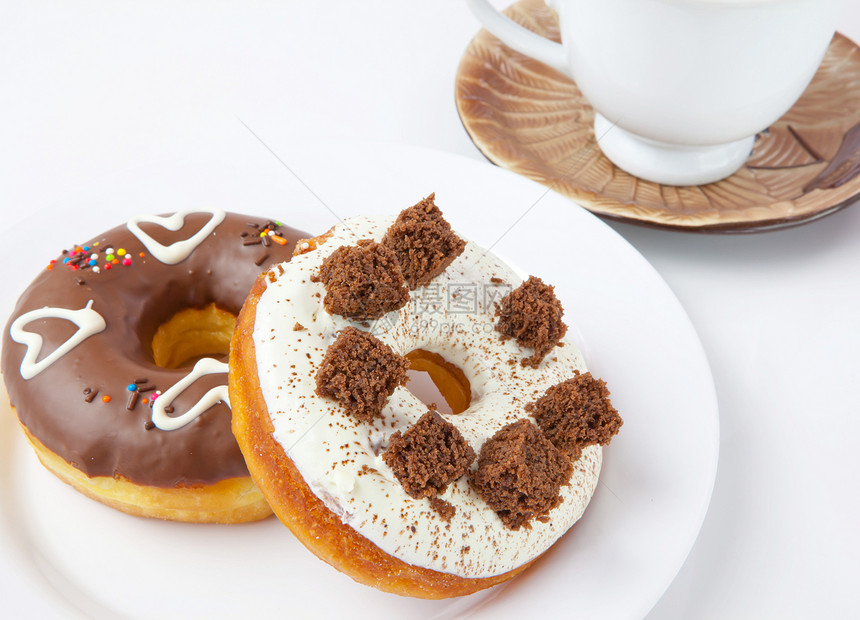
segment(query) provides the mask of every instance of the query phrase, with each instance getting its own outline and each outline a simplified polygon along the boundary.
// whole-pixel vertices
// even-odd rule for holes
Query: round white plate
[[[206,204],[279,219],[316,235],[351,214],[394,213],[435,191],[438,203],[456,231],[556,286],[572,336],[581,347],[592,372],[607,381],[625,426],[607,449],[599,488],[583,519],[522,577],[488,592],[450,601],[423,601],[402,598],[359,586],[314,557],[275,519],[243,526],[189,525],[132,518],[84,498],[45,471],[28,448],[4,400],[0,416],[0,595],[10,616],[81,616],[101,618],[250,617],[449,618],[523,618],[541,613],[570,618],[643,618],[661,596],[683,563],[701,526],[711,494],[718,456],[718,419],[715,392],[707,361],[691,323],[669,288],[642,256],[596,217],[543,187],[499,168],[449,154],[385,144],[288,144],[273,137],[266,147],[237,122],[222,153],[196,153],[182,160],[152,162],[121,176],[82,181],[80,190],[38,205],[23,205],[4,220],[0,245],[7,265],[26,255],[26,268],[6,271],[1,311],[7,316],[19,292],[58,251],[142,213],[160,213]]]

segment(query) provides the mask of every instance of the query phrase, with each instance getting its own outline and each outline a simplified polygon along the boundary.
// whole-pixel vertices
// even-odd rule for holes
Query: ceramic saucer
[[[461,62],[456,77],[456,99],[460,118],[475,144],[490,161],[537,181],[570,198],[598,215],[621,221],[683,231],[740,233],[761,231],[805,223],[824,216],[852,203],[860,196],[860,48],[844,35],[836,33],[812,82],[797,103],[771,127],[757,136],[751,157],[740,171],[719,182],[700,186],[674,187],[643,181],[619,169],[604,156],[596,144],[593,129],[594,112],[572,80],[541,63],[510,49],[484,29],[469,44]],[[540,0],[522,0],[504,11],[512,19],[547,38],[560,41],[556,14]]]

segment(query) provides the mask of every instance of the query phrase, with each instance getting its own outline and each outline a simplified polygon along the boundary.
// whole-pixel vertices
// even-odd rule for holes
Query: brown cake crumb
[[[539,278],[531,275],[526,281],[503,298],[497,311],[499,318],[496,328],[502,335],[503,339],[514,337],[521,346],[533,348],[535,354],[520,361],[523,366],[537,367],[549,351],[558,344],[567,331],[567,325],[562,321],[563,309],[554,292],[554,287],[546,284]]]
[[[406,383],[408,362],[389,347],[370,334],[350,326],[342,331],[335,342],[328,348],[316,377],[316,393],[320,396],[333,398],[345,406],[347,412],[360,421],[369,421],[379,414],[396,387]]]
[[[477,470],[473,473],[471,481],[477,492],[498,515],[506,526],[514,530],[524,525],[530,526],[529,521],[534,518],[543,518],[549,511],[560,503],[559,488],[568,482],[572,472],[571,461],[556,448],[532,422],[524,418],[502,428],[484,443],[479,456]]]
[[[317,279],[323,283],[327,292],[323,301],[325,308],[329,313],[355,319],[376,319],[388,312],[403,307],[409,299],[408,291],[404,286],[403,274],[394,252],[387,247],[369,240],[360,240],[356,246],[341,246],[324,260]]]
[[[387,232],[381,243],[394,251],[401,266],[403,274],[410,289],[428,284],[434,277],[446,269],[454,259],[462,253],[466,243],[452,231],[449,223],[444,219],[441,210],[434,204],[435,194],[432,194],[415,205],[402,211]]]
[[[298,322],[297,321],[293,327],[293,331],[302,331],[306,329],[301,323]]]
[[[449,502],[437,497],[430,497],[429,501],[431,508],[440,515],[443,520],[450,521],[456,512],[456,508]]]
[[[609,399],[609,392],[603,380],[593,378],[589,371],[581,375],[578,370],[575,377],[551,387],[535,402],[527,405],[526,410],[530,411],[548,439],[561,451],[570,454],[572,459],[576,460],[585,446],[594,444],[607,445],[624,423]]]
[[[389,446],[383,455],[383,459],[389,466],[408,495],[416,499],[434,496],[444,491],[447,485],[466,473],[475,458],[475,452],[454,426],[435,411],[429,410],[411,427],[404,433],[396,432],[392,435]]]

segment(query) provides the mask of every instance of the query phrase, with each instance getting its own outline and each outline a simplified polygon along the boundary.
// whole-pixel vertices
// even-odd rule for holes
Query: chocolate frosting
[[[2,371],[11,401],[22,424],[49,449],[89,476],[123,477],[137,484],[166,488],[198,486],[249,474],[231,431],[231,411],[225,403],[218,403],[188,425],[170,432],[151,427],[151,407],[141,402],[154,392],[143,393],[130,411],[128,385],[141,377],[163,393],[190,372],[193,364],[176,369],[159,368],[153,361],[150,343],[157,328],[181,309],[205,307],[212,303],[237,315],[257,275],[274,264],[288,260],[298,239],[310,236],[282,225],[276,231],[288,243],[251,243],[267,225],[266,219],[227,213],[225,218],[186,259],[172,266],[159,261],[124,224],[81,244],[100,254],[98,274],[91,268],[74,270],[59,257],[51,269],[44,270],[21,296],[3,334]],[[47,306],[76,310],[84,308],[92,299],[92,309],[104,318],[106,329],[91,336],[33,378],[25,380],[19,371],[27,347],[10,339],[10,326],[21,314]],[[23,328],[43,337],[40,360],[73,336],[78,326],[65,319],[47,318],[34,320]],[[165,246],[191,237],[211,220],[211,212],[188,213],[180,230],[173,232],[156,223],[141,222],[140,229]],[[188,410],[211,388],[226,384],[226,373],[201,377],[172,402],[176,416]],[[132,264],[118,263],[105,270],[104,249],[124,249]],[[88,403],[85,390],[99,393]]]

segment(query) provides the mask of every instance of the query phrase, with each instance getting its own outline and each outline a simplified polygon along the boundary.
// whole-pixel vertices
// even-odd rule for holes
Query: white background
[[[457,118],[453,88],[456,65],[478,25],[461,1],[331,0],[327,2],[106,2],[3,2],[0,8],[0,207],[7,227],[130,168],[152,169],[167,154],[184,153],[190,159],[218,148],[219,138],[243,122],[266,141],[337,138],[402,142],[482,158]],[[692,554],[648,620],[699,618],[848,618],[857,616],[860,537],[858,533],[860,405],[856,390],[860,366],[860,210],[853,206],[820,221],[789,230],[748,236],[702,236],[611,224],[651,261],[681,300],[700,335],[711,364],[720,403],[721,425],[720,464],[710,510]],[[34,272],[55,249],[40,247],[39,229],[21,232],[32,236],[33,256],[2,255],[6,268]],[[860,41],[860,5],[849,0],[838,29]],[[7,316],[16,295],[3,295],[0,314]],[[107,224],[94,222],[91,231],[102,230]],[[45,220],[45,228],[63,224]]]

